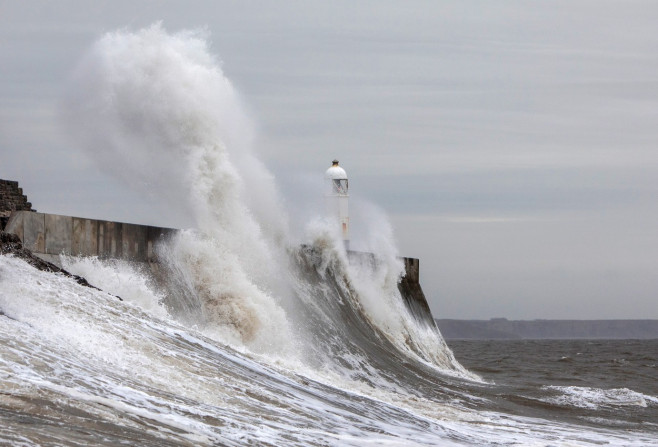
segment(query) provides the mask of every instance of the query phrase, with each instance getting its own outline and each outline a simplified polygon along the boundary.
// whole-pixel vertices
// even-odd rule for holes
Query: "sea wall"
[[[24,211],[12,212],[5,228],[6,232],[16,234],[21,240],[24,247],[30,250],[36,255],[49,262],[60,265],[59,254],[90,256],[97,256],[101,258],[116,258],[137,262],[152,263],[156,261],[154,248],[157,242],[177,230],[166,228],[59,215]]]
[[[17,235],[25,248],[32,252],[41,259],[61,267],[59,255],[64,254],[128,260],[134,262],[147,263],[153,272],[157,271],[157,263],[155,245],[177,230],[168,228],[141,225],[27,211],[13,211],[3,231]],[[419,281],[419,260],[414,258],[402,258],[405,268],[405,273],[398,286],[408,308],[417,320],[434,326],[434,321]],[[367,257],[376,263],[374,256],[370,253],[349,252],[350,259]]]

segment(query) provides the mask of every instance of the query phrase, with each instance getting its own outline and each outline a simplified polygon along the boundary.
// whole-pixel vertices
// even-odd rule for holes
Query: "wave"
[[[68,278],[36,271],[16,258],[0,256],[0,381],[2,385],[0,437],[14,442],[66,444],[81,442],[113,445],[122,442],[145,445],[180,444],[363,445],[364,440],[372,444],[407,445],[489,445],[497,443],[531,443],[537,440],[604,442],[608,433],[497,412],[497,399],[479,392],[490,387],[456,361],[432,320],[419,319],[406,307],[399,285],[404,271],[388,224],[373,212],[364,224],[370,231],[361,243],[368,254],[348,254],[332,221],[317,217],[305,224],[305,236],[293,236],[273,177],[252,153],[253,128],[238,94],[211,53],[203,33],[186,31],[170,34],[159,24],[140,30],[109,33],[96,42],[76,72],[66,115],[72,133],[78,136],[91,157],[114,176],[161,203],[171,219],[184,218],[196,229],[178,231],[156,249],[160,263],[151,270],[127,262],[63,257],[67,270],[84,276],[103,291],[84,289]],[[51,422],[63,420],[77,428],[73,439]],[[26,413],[36,421],[28,431],[19,419]]]
[[[117,31],[101,37],[77,69],[68,108],[72,133],[78,135],[91,157],[119,179],[157,197],[171,209],[192,217],[196,231],[179,231],[157,250],[162,263],[164,284],[156,294],[164,294],[163,304],[170,314],[235,347],[314,365],[336,363],[336,354],[350,370],[376,365],[374,349],[405,356],[466,377],[476,378],[457,363],[432,322],[424,325],[408,313],[397,286],[404,271],[386,223],[383,231],[371,231],[369,243],[378,247],[374,262],[348,258],[330,221],[315,218],[306,227],[309,250],[299,249],[299,238],[289,236],[284,201],[279,197],[273,177],[252,153],[253,126],[232,83],[225,77],[216,58],[210,53],[203,33],[186,31],[169,35],[159,23],[135,32]]]
[[[619,407],[632,406],[647,407],[647,405],[658,405],[658,398],[640,393],[626,388],[601,389],[597,388],[574,386],[555,386],[551,385],[542,387],[542,388],[557,394],[553,397],[542,399],[546,402],[561,406],[595,409],[606,407]]]
[[[566,445],[593,444],[655,446],[650,434],[614,432],[488,410],[487,398],[468,395],[461,380],[452,381],[408,361],[396,366],[397,359],[389,359],[389,371],[395,372],[398,387],[380,386],[381,371],[358,370],[364,380],[284,365],[263,357],[231,348],[168,316],[157,317],[142,308],[146,302],[137,295],[127,295],[123,302],[110,293],[82,286],[70,277],[38,271],[18,258],[0,255],[0,441],[13,445],[115,445],[122,443],[145,445],[242,445],[247,444],[303,446],[340,445],[438,445]],[[370,373],[371,384],[364,382]]]

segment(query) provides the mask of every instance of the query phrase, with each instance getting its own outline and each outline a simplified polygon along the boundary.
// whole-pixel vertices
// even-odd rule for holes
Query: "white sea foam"
[[[45,432],[52,443],[66,445],[89,442],[91,433],[99,434],[104,443],[129,442],[135,444],[150,442],[205,445],[227,445],[262,444],[300,446],[340,445],[515,445],[606,445],[645,446],[658,445],[642,434],[591,430],[576,426],[470,409],[384,390],[377,394],[364,385],[359,393],[318,381],[237,352],[171,320],[155,318],[129,302],[122,302],[108,293],[81,286],[70,278],[36,270],[19,259],[0,255],[0,347],[0,406],[33,419],[31,424],[21,424],[19,419],[0,414],[0,441],[21,438],[29,445],[38,444]],[[43,421],[66,420],[71,429],[60,431],[52,423],[39,423]]]
[[[285,233],[285,220],[276,209],[278,200],[271,176],[251,153],[252,126],[230,81],[224,76],[216,58],[209,53],[203,34],[196,32],[167,33],[160,24],[133,33],[122,31],[107,34],[95,44],[77,71],[68,112],[73,131],[79,135],[90,155],[109,172],[127,183],[167,204],[172,213],[189,215],[200,232],[179,234],[172,239],[166,262],[185,277],[179,280],[196,293],[206,323],[227,342],[248,347],[257,351],[293,350],[286,319],[275,296],[266,292],[280,290],[279,258]],[[256,218],[248,205],[258,205]],[[277,334],[280,345],[275,349]]]
[[[598,388],[573,386],[556,386],[550,385],[542,388],[559,393],[555,396],[543,400],[557,405],[596,409],[602,407],[617,407],[632,406],[647,407],[648,404],[654,405],[658,405],[658,398],[650,396],[625,388],[602,389]]]
[[[118,259],[101,260],[96,257],[76,257],[61,255],[60,258],[63,268],[73,274],[84,277],[89,283],[103,290],[139,306],[154,316],[162,318],[167,317],[167,312],[163,305],[164,293],[156,287],[148,272],[144,271],[145,266]]]
[[[312,245],[321,251],[323,259],[319,270],[336,269],[333,273],[337,278],[342,280],[338,282],[342,289],[341,296],[353,299],[348,305],[358,308],[365,319],[401,351],[418,361],[422,361],[447,373],[473,380],[481,380],[478,376],[467,371],[457,362],[434,325],[420,322],[411,315],[402,298],[398,284],[404,272],[404,265],[397,252],[391,228],[385,216],[373,206],[365,205],[372,219],[365,223],[367,237],[362,238],[359,246],[365,252],[348,257],[337,229],[330,220],[315,220],[308,225],[306,231]]]
[[[176,272],[186,286],[190,288],[189,292],[201,303],[201,313],[195,315],[197,322],[207,334],[236,346],[246,346],[255,352],[290,356],[294,355],[294,340],[291,335],[287,318],[283,310],[276,302],[274,298],[256,284],[241,267],[242,262],[236,253],[226,248],[217,238],[190,231],[180,231],[158,252],[170,271]]]

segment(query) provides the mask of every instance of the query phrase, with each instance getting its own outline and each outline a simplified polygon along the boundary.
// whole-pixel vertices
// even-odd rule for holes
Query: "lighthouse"
[[[342,237],[346,248],[349,248],[349,237],[348,192],[348,178],[346,172],[339,164],[339,160],[333,160],[332,165],[325,173],[326,190],[325,197],[326,206],[328,214],[337,219],[342,231]]]

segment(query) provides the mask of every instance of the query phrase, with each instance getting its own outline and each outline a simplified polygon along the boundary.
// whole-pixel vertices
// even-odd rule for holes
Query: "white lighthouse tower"
[[[349,237],[348,192],[348,178],[345,171],[339,164],[339,160],[333,160],[332,165],[325,173],[326,190],[325,197],[326,206],[328,214],[338,219],[342,232],[342,237],[346,248],[349,248]]]

